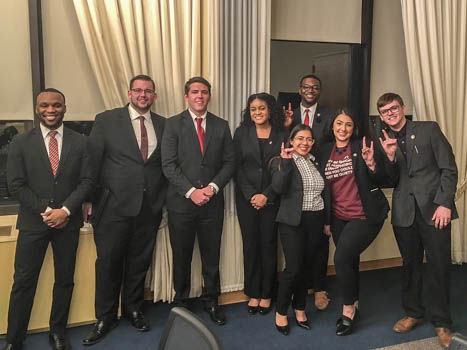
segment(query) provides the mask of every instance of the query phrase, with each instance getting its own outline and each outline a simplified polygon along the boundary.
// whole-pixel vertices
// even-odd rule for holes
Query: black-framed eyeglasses
[[[143,89],[145,90],[138,88],[134,88],[130,90],[137,94],[142,94],[143,92],[148,95],[154,94],[155,92],[154,90],[150,89]]]
[[[394,105],[389,108],[385,109],[380,109],[380,112],[382,116],[387,115],[390,111],[391,113],[392,114],[397,113],[400,109],[401,107],[398,105]]]
[[[306,91],[308,90],[315,91],[320,91],[321,89],[322,88],[318,85],[301,85],[301,88]]]

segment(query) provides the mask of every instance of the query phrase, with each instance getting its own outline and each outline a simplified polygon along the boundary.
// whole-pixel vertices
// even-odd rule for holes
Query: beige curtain
[[[467,212],[466,180],[467,164],[467,99],[467,0],[401,0],[405,42],[406,48],[410,83],[416,112],[418,119],[437,121],[453,147],[459,172],[459,179],[456,197],[456,203],[460,218],[452,222],[452,260],[457,263],[467,262],[466,216]],[[396,54],[388,46],[386,54]]]
[[[250,93],[269,90],[270,0],[241,0],[237,1],[221,0],[180,0],[175,1],[161,0],[73,0],[90,61],[106,106],[110,108],[121,106],[127,102],[126,94],[129,79],[136,74],[148,74],[155,79],[159,97],[155,105],[158,113],[168,116],[178,113],[185,108],[183,97],[183,84],[189,77],[202,74],[213,84],[210,110],[228,121],[233,132],[239,124],[241,111]],[[226,208],[221,253],[220,271],[222,292],[243,290],[243,258],[241,234],[236,217],[232,185],[228,184],[226,191]],[[172,301],[174,296],[172,280],[172,255],[165,214],[158,233],[152,268],[145,283],[154,291],[154,301]],[[193,256],[190,296],[200,296],[202,288],[201,266],[199,250],[196,245]]]
[[[240,123],[242,111],[250,94],[258,92],[269,91],[270,31],[271,0],[209,0],[207,9],[208,17],[207,30],[208,42],[203,54],[203,67],[206,67],[205,75],[213,83],[213,92],[212,107],[219,116],[228,120],[232,133]],[[243,254],[241,233],[236,214],[232,182],[226,187],[226,208],[222,241],[220,266],[221,272],[221,286],[222,292],[243,290]]]

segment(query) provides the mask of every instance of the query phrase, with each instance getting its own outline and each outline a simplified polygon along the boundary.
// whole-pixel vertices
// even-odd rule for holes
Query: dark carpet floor
[[[204,312],[200,303],[195,303],[192,310],[204,320],[208,326],[218,337],[225,349],[233,350],[242,349],[372,349],[436,336],[432,325],[425,323],[407,334],[398,334],[392,331],[392,326],[403,314],[400,301],[400,268],[369,271],[361,273],[361,298],[360,303],[361,319],[352,335],[338,338],[335,334],[335,322],[341,312],[341,305],[336,295],[335,276],[329,277],[328,288],[332,301],[328,309],[322,313],[314,308],[313,296],[309,296],[307,312],[313,328],[309,331],[296,327],[291,310],[289,314],[289,322],[291,326],[291,333],[287,336],[279,335],[274,326],[274,311],[265,316],[258,315],[249,316],[246,311],[246,302],[224,306],[228,324],[221,326],[216,326],[209,320],[209,316]],[[152,350],[157,348],[162,331],[170,309],[166,303],[149,303],[145,304],[145,312],[151,323],[151,331],[144,333],[136,332],[126,320],[121,320],[119,327],[114,330],[101,342],[89,348],[90,350],[113,349]],[[467,265],[452,265],[451,304],[453,323],[452,330],[467,334]],[[49,349],[47,333],[29,334],[24,345],[24,350],[41,349]],[[91,329],[91,325],[68,329],[68,335],[74,349],[83,348],[81,341]]]

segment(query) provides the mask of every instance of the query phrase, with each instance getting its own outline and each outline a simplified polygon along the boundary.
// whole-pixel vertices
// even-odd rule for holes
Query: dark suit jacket
[[[193,120],[189,112],[185,111],[168,119],[162,143],[162,165],[164,173],[169,181],[167,200],[167,209],[182,212],[195,210],[196,206],[190,199],[185,198],[185,194],[193,187],[202,188],[213,182],[219,187],[219,193],[210,201],[218,201],[223,204],[223,188],[229,181],[234,171],[235,165],[235,158],[231,134],[227,121],[220,118],[208,112],[206,118],[206,125],[204,149],[204,153],[202,154]]]
[[[271,166],[272,178],[272,187],[274,191],[280,195],[280,205],[276,220],[278,222],[287,224],[293,226],[298,226],[301,220],[303,200],[303,181],[300,173],[293,159],[283,159],[277,156],[272,162]],[[322,195],[324,202],[325,210],[329,205],[329,196],[325,194],[329,191],[328,190],[326,183]],[[321,168],[316,160],[314,163],[319,171]],[[324,177],[320,170],[321,176]]]
[[[268,144],[265,149],[265,155],[263,160],[262,157],[256,131],[255,125],[240,125],[236,130],[233,138],[235,150],[236,168],[235,181],[237,189],[240,191],[246,200],[250,200],[253,195],[260,193],[264,194],[268,198],[268,202],[274,202],[276,195],[272,188],[271,184],[270,173],[268,167],[271,158],[280,154],[281,144],[287,140],[287,136],[285,131],[277,131],[272,128]],[[266,184],[262,182],[267,179]]]
[[[407,227],[413,223],[415,212],[415,204],[419,207],[425,221],[431,225],[435,225],[431,219],[437,207],[441,205],[452,210],[451,219],[459,218],[454,201],[458,176],[457,168],[452,148],[436,122],[414,121],[407,120],[406,138],[407,160],[398,147],[396,154],[396,164],[398,171],[392,177],[395,187],[393,194],[392,215],[392,224],[396,226]]]
[[[330,124],[333,112],[329,107],[322,106],[318,103],[313,121],[312,128],[313,138],[315,139],[315,143],[313,149],[313,154],[316,155],[319,147],[326,137],[330,130],[331,126]],[[291,125],[290,132],[296,125],[301,124],[301,112],[300,106],[294,110],[293,121]]]
[[[143,161],[132,124],[127,106],[120,108],[106,111],[97,115],[89,138],[88,147],[94,171],[94,175],[99,185],[110,190],[110,195],[108,201],[111,201],[117,215],[124,217],[136,216],[140,211],[143,201],[143,195],[146,194],[146,198],[149,202],[154,213],[158,213],[164,204],[166,196],[166,180],[162,173],[161,162],[161,144],[166,118],[151,112],[151,116],[157,139],[157,146],[146,162]]]
[[[382,222],[386,219],[389,209],[389,204],[384,194],[378,186],[387,181],[386,168],[386,164],[382,158],[375,154],[375,161],[376,163],[375,172],[370,171],[367,166],[361,155],[362,139],[351,140],[350,147],[351,145],[352,164],[359,194],[365,215],[369,223],[378,224]],[[321,146],[319,155],[321,170],[324,174],[325,167],[331,155],[334,144],[334,143],[326,143]],[[331,205],[327,207],[326,222],[330,224],[331,212],[332,210]],[[331,193],[330,189],[327,193],[328,197],[327,202],[332,203]]]
[[[81,205],[93,187],[86,150],[86,141],[85,137],[65,127],[63,134],[63,140],[59,166],[55,178],[53,175],[49,159],[40,128],[38,127],[30,131],[16,136],[10,145],[7,166],[7,176],[9,192],[18,199],[20,205],[17,223],[18,230],[41,231],[49,228],[43,221],[40,213],[44,212],[48,206],[52,208],[60,208],[65,205],[71,212],[67,228],[78,229],[82,226],[82,220]]]

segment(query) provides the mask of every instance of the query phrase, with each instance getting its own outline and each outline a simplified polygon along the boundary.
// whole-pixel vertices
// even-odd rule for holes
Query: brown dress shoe
[[[446,350],[449,346],[453,336],[453,333],[447,328],[437,327],[439,328],[435,328],[436,333],[438,337],[439,342],[442,348],[446,348]]]
[[[317,309],[322,311],[326,309],[328,307],[330,300],[328,297],[328,293],[325,291],[318,291],[320,292],[315,292],[315,305]]]
[[[424,322],[423,318],[418,319],[406,316],[400,320],[394,325],[393,330],[396,332],[401,333],[405,333],[410,331],[418,325]]]

